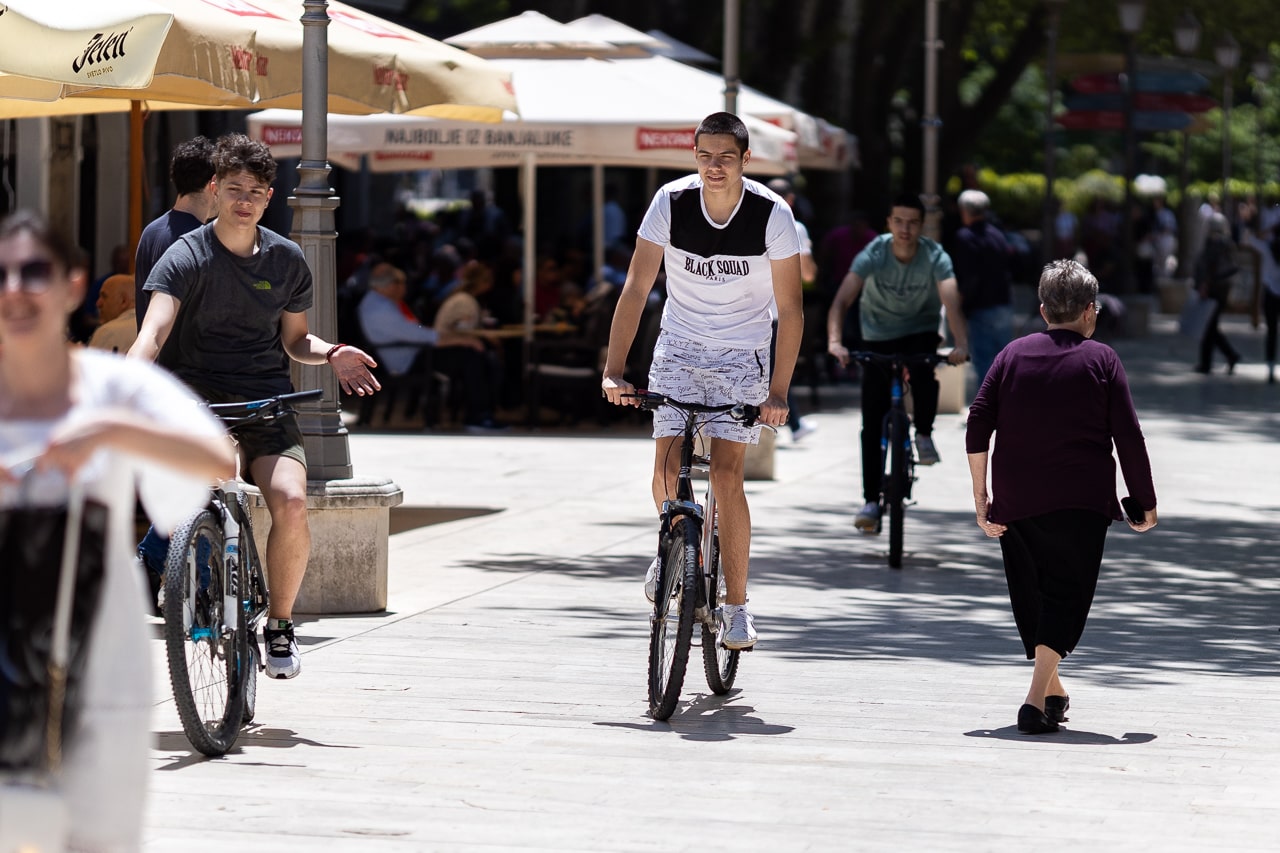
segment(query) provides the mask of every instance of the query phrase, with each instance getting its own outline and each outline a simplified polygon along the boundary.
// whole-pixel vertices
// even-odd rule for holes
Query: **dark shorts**
[[[295,415],[290,414],[266,423],[252,423],[234,428],[233,433],[244,461],[240,477],[254,485],[250,468],[251,463],[257,459],[269,456],[281,456],[296,460],[305,468],[307,464],[303,437]],[[248,396],[233,394],[193,385],[193,390],[209,403],[227,403],[244,402],[256,398]]]

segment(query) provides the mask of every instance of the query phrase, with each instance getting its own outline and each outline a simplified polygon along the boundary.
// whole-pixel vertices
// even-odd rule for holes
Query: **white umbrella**
[[[446,43],[480,56],[495,57],[536,56],[546,58],[557,55],[566,56],[584,56],[617,53],[615,46],[591,33],[572,29],[566,25],[538,12],[530,10],[519,15],[479,27],[446,39]]]
[[[141,183],[141,127],[144,108],[252,108],[271,105],[301,107],[304,43],[299,0],[97,0],[4,0],[0,9],[0,119],[114,111],[132,111],[130,170]],[[508,75],[477,57],[334,0],[328,0],[328,111],[343,113],[409,112],[495,121],[515,106]],[[130,195],[130,245],[135,245],[141,229],[141,189],[136,185]],[[144,65],[150,59],[150,74],[131,67]],[[95,25],[88,37],[82,27]]]
[[[588,59],[495,59],[489,61],[511,72],[521,114],[492,125],[387,115],[329,117],[328,148],[335,163],[358,168],[362,153],[373,170],[391,171],[430,168],[524,167],[525,283],[532,288],[536,222],[533,171],[538,165],[591,165],[595,169],[593,188],[597,221],[603,201],[603,165],[649,167],[693,171],[694,130],[710,109],[636,80],[623,62]],[[747,171],[757,175],[784,175],[795,171],[795,134],[747,115],[753,155]],[[277,158],[300,154],[301,118],[297,112],[272,110],[249,115],[249,134],[267,142]],[[601,266],[603,249],[597,237],[594,269]],[[526,293],[527,309],[532,307],[531,292]]]
[[[650,29],[646,33],[658,42],[657,46],[648,48],[651,53],[689,64],[702,65],[715,65],[718,61],[715,57],[681,41],[658,29]]]
[[[48,100],[58,98],[64,84],[135,89],[151,84],[155,65],[173,21],[172,13],[146,0],[118,0],[109,5],[98,0],[64,0],[56,5],[48,2],[14,2],[0,7],[0,61],[0,83],[11,96]]]
[[[664,47],[663,43],[649,34],[633,28],[605,15],[594,13],[575,20],[566,25],[575,32],[587,35],[619,47],[633,46],[641,48],[647,53],[653,53]]]
[[[739,91],[737,104],[739,113],[769,122],[796,134],[798,147],[797,156],[799,167],[828,170],[846,169],[852,165],[852,152],[847,132],[790,105],[743,84]],[[720,76],[661,56],[618,60],[617,65],[635,79],[663,92],[679,92],[682,98],[695,100],[709,112],[723,107],[724,80]]]
[[[88,7],[87,0],[6,0],[0,23],[0,71],[22,77],[0,77],[0,119],[45,115],[39,100],[72,99],[104,99],[127,111],[132,100],[152,100],[198,108],[301,107],[303,55],[302,5],[296,0],[121,0],[97,4],[113,11],[135,7],[166,15],[172,22],[151,54],[153,76],[138,83],[117,86],[100,72],[134,59],[132,50],[143,45],[140,30],[117,28],[101,42],[70,49],[80,31],[80,22],[62,31],[45,21],[76,21],[64,10],[67,3]],[[326,10],[331,22],[328,28],[329,112],[362,113],[423,111],[435,115],[495,121],[514,105],[507,76],[474,56],[340,2],[329,0]],[[36,21],[38,37],[5,22],[11,17]],[[72,58],[83,55],[90,73],[74,73]],[[42,94],[33,93],[32,80],[42,79],[58,85],[44,87]]]
[[[692,170],[693,136],[698,120],[674,121],[670,118],[647,121],[572,118],[542,121],[513,119],[496,124],[463,122],[397,115],[346,116],[329,115],[328,151],[334,164],[353,169],[361,168],[361,155],[368,155],[368,165],[372,171],[389,172],[423,169],[485,168],[522,165],[526,154],[533,154],[539,166],[592,165]],[[753,155],[748,172],[757,175],[785,175],[795,170],[794,135],[757,119],[748,119]],[[301,113],[293,110],[265,110],[248,116],[249,135],[267,142],[276,158],[297,157],[301,151]]]

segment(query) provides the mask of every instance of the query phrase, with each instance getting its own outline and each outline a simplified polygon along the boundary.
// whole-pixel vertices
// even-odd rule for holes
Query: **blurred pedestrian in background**
[[[1227,361],[1227,373],[1232,374],[1241,357],[1219,328],[1220,317],[1229,297],[1232,282],[1239,271],[1235,261],[1235,246],[1231,239],[1229,222],[1222,213],[1215,212],[1209,217],[1207,239],[1195,266],[1195,281],[1200,298],[1212,300],[1215,304],[1200,341],[1199,360],[1193,369],[1206,375],[1211,372],[1214,349],[1221,350]]]
[[[968,325],[971,354],[979,387],[996,355],[1011,339],[1013,321],[1010,258],[1010,249],[1001,231],[987,220],[990,198],[981,190],[964,190],[957,199],[962,224],[955,234],[950,252],[963,310]]]

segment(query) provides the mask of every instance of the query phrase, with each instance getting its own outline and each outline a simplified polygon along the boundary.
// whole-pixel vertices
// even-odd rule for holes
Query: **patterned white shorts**
[[[717,347],[685,339],[663,331],[657,340],[648,379],[648,390],[661,393],[683,402],[717,405],[745,403],[759,405],[768,397],[770,368],[768,344],[756,349]],[[699,415],[701,435],[750,444],[758,443],[761,426],[747,428],[726,415]],[[654,438],[683,434],[684,414],[671,407],[662,407],[654,412]]]

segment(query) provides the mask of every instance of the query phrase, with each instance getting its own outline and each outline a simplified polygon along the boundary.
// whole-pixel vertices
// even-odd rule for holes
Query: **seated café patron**
[[[426,363],[419,356],[429,347],[434,347],[433,367],[460,384],[466,427],[493,428],[493,391],[486,376],[485,344],[477,334],[460,331],[439,331],[422,325],[404,300],[407,288],[405,273],[389,263],[383,262],[374,266],[370,272],[369,289],[358,306],[359,326],[368,342],[376,351],[376,357],[384,370],[393,375],[404,375],[413,370],[426,370]]]
[[[100,323],[89,342],[90,347],[123,354],[128,352],[136,339],[138,331],[136,316],[134,276],[126,274],[115,274],[108,277],[103,283],[96,302]]]

